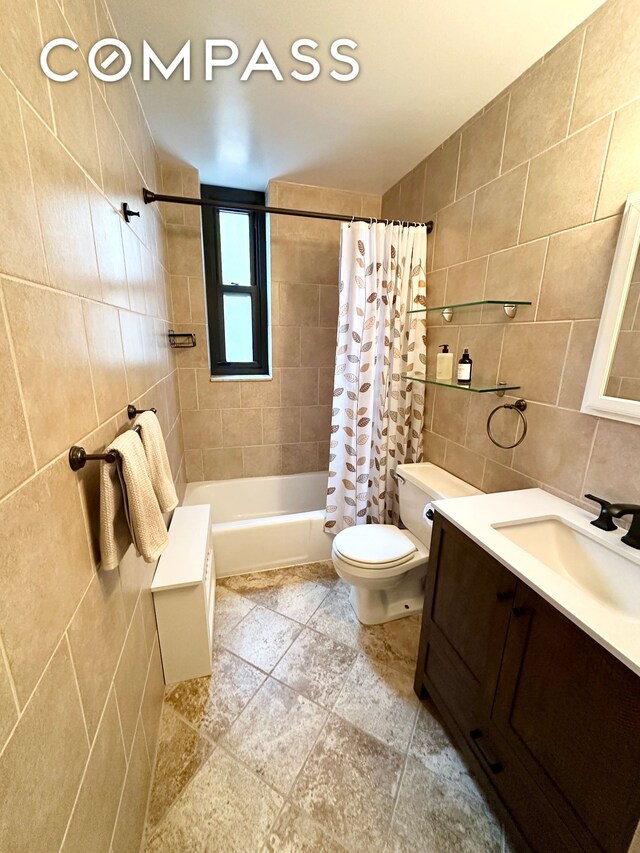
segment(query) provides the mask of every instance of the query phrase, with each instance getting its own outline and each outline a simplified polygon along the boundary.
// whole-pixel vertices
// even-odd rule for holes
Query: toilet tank
[[[431,538],[432,521],[424,515],[428,504],[441,499],[468,496],[482,494],[480,490],[432,463],[424,463],[402,464],[397,466],[396,472],[398,476],[400,511],[401,520],[405,527],[428,548]]]

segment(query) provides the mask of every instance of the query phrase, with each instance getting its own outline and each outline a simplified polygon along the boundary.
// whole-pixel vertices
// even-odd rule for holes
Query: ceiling
[[[480,4],[462,0],[402,0],[401,4],[382,0],[185,0],[109,0],[119,37],[134,50],[134,79],[159,149],[199,169],[202,182],[262,190],[272,178],[367,192],[382,193],[601,4],[603,0],[486,0]],[[139,50],[142,39],[146,39],[167,65],[188,38],[192,44],[192,80],[183,82],[180,69],[168,82],[155,72],[150,82],[142,82]],[[227,38],[237,43],[240,57],[234,66],[215,70],[212,82],[204,81],[204,38]],[[305,84],[290,78],[291,70],[309,71],[291,58],[290,45],[298,38],[312,38],[320,44],[315,54],[323,66],[319,78]],[[353,54],[361,65],[358,78],[344,84],[331,79],[329,70],[349,71],[330,58],[329,45],[336,38],[352,38],[359,46]],[[270,72],[256,72],[244,83],[239,79],[260,38],[265,40],[285,79],[278,83]]]

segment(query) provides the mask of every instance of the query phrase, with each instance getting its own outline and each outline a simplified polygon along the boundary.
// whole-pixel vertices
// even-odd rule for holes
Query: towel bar
[[[157,408],[143,409],[137,409],[133,404],[129,404],[127,408],[127,414],[129,419],[131,420],[137,416],[137,415],[147,411],[151,411],[152,413],[157,414]]]
[[[74,446],[70,448],[68,457],[70,466],[73,471],[77,471],[83,468],[87,461],[103,461],[111,463],[116,462],[116,453],[112,452],[93,454],[88,454],[83,446]],[[136,426],[132,429],[140,435],[140,427]]]

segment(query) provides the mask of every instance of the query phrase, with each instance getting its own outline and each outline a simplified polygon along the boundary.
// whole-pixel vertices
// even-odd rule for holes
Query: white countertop
[[[636,673],[640,676],[640,620],[624,617],[612,608],[600,602],[569,579],[557,573],[499,532],[493,526],[507,523],[552,517],[561,519],[635,563],[640,574],[640,552],[619,541],[625,531],[611,532],[600,531],[589,523],[598,515],[598,507],[594,505],[594,512],[590,513],[541,489],[525,490],[439,500],[433,504],[439,513],[467,535],[508,569]]]

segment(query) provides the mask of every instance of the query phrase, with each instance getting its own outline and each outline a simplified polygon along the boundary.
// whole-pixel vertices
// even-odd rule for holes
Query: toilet
[[[386,524],[365,524],[344,529],[335,536],[332,547],[332,559],[337,574],[350,586],[349,600],[360,622],[369,625],[383,623],[421,612],[422,608],[434,512],[432,502],[441,499],[482,494],[479,490],[432,463],[400,464],[396,470],[399,488],[400,519],[407,530]]]

